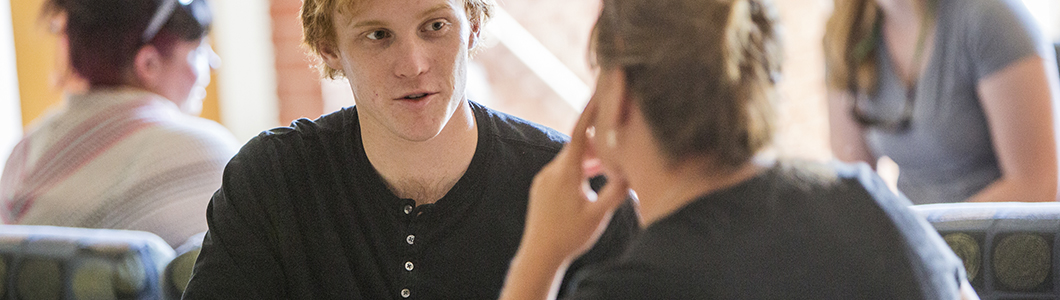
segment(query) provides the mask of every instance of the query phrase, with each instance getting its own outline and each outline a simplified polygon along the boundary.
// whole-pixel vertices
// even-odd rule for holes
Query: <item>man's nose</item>
[[[400,78],[410,78],[418,76],[427,72],[430,68],[429,52],[426,48],[425,41],[417,39],[408,39],[403,41],[398,41],[395,45],[400,54],[395,63],[395,75]]]

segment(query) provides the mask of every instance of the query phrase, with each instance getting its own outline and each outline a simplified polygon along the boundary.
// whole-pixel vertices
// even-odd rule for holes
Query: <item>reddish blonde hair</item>
[[[303,43],[309,50],[319,58],[321,54],[321,45],[333,45],[336,41],[336,33],[333,23],[333,13],[338,9],[340,13],[356,4],[356,0],[304,0],[301,9],[300,17],[303,25]],[[466,14],[472,26],[480,28],[490,19],[492,10],[496,5],[495,0],[463,0]],[[314,63],[323,76],[330,79],[343,76],[342,70],[333,69],[318,59]]]

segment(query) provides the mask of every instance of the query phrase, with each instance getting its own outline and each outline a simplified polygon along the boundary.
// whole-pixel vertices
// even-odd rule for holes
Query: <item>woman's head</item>
[[[625,75],[625,89],[630,99],[643,116],[659,147],[672,163],[691,158],[708,157],[716,167],[735,167],[745,163],[772,140],[774,90],[782,56],[775,11],[768,0],[604,0],[604,8],[593,30],[592,51],[596,64],[604,70],[621,70]]]
[[[42,18],[62,17],[65,21],[64,32],[68,41],[69,61],[75,73],[85,78],[92,87],[127,85],[135,77],[134,62],[141,49],[150,45],[163,57],[171,57],[181,43],[198,43],[206,34],[212,21],[212,14],[204,0],[47,0],[42,11]],[[154,15],[165,15],[168,11],[169,17],[160,16],[160,26],[155,34],[146,38],[144,34]]]

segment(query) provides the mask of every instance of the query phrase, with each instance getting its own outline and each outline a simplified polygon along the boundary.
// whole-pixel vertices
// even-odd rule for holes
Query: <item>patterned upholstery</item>
[[[0,299],[160,299],[162,295],[160,281],[162,270],[174,258],[175,252],[160,237],[147,232],[101,229],[93,229],[41,226],[0,225]]]
[[[187,286],[190,279],[194,264],[200,251],[205,233],[204,232],[191,237],[176,250],[177,256],[166,266],[164,276],[163,285],[164,299],[179,300]]]
[[[1046,203],[960,203],[917,205],[912,208],[928,220],[963,261],[972,285],[983,300],[1002,299],[1060,299],[1060,276],[1056,275],[1060,267],[1060,203]]]

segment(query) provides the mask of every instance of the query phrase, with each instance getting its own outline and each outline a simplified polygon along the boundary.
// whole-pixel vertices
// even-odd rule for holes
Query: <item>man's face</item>
[[[464,98],[468,53],[473,33],[460,0],[358,0],[352,9],[336,9],[333,13],[337,41],[331,48],[321,51],[324,61],[331,67],[343,71],[351,85],[356,101],[362,127],[386,131],[401,139],[412,141],[424,141],[435,137],[449,121],[459,106],[467,104]]]

